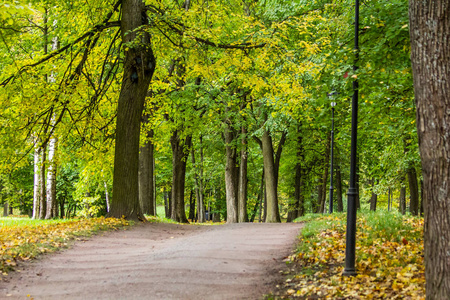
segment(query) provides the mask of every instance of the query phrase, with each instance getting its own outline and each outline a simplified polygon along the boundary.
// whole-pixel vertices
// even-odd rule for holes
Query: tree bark
[[[48,166],[47,179],[46,202],[46,212],[45,219],[50,219],[56,217],[55,211],[57,206],[56,199],[56,166],[55,155],[57,139],[53,137],[49,140],[48,149],[49,147],[48,158]]]
[[[237,186],[238,182],[236,169],[237,161],[237,154],[236,147],[232,145],[235,136],[229,124],[226,125],[224,136],[225,138],[226,157],[225,178],[226,194],[227,216],[227,223],[238,223],[238,201],[237,192],[238,188]]]
[[[205,207],[203,197],[204,199],[203,186],[203,158],[202,141],[202,137],[200,137],[200,167],[196,163],[194,147],[192,147],[191,155],[192,159],[192,164],[194,169],[195,187],[195,191],[197,203],[197,222],[201,223],[205,222]]]
[[[153,167],[154,147],[151,138],[153,138],[153,130],[151,129],[146,133],[146,138],[144,144],[140,149],[139,156],[139,200],[141,209],[143,214],[151,215],[155,215],[154,210],[154,180]],[[141,130],[145,130],[145,126],[148,122],[148,115],[144,115],[143,118],[142,126]]]
[[[192,144],[192,140],[191,136],[187,136],[184,141],[181,141],[180,137],[177,130],[172,134],[171,140],[173,169],[172,176],[172,189],[171,212],[171,219],[178,222],[183,223],[189,223],[186,217],[185,204],[184,198],[185,186],[186,165],[189,152]]]
[[[373,177],[371,184],[372,186],[372,192],[370,202],[370,210],[372,211],[376,211],[377,201],[377,197],[378,195],[374,192],[375,180]]]
[[[247,189],[248,183],[247,174],[248,154],[247,131],[245,127],[243,126],[241,131],[242,135],[241,142],[241,153],[240,158],[241,158],[239,171],[238,186],[238,206],[239,222],[248,222],[247,205]]]
[[[194,194],[194,190],[192,190],[190,191],[189,204],[189,218],[193,223],[195,220],[195,203]]]
[[[3,217],[7,217],[9,212],[8,211],[9,206],[7,201],[5,201],[3,205]]]
[[[46,153],[46,148],[44,145],[41,149],[41,162],[39,165],[39,202],[40,200],[39,209],[39,219],[45,219],[46,211],[46,192],[45,175],[46,167],[45,169]]]
[[[138,184],[139,176],[139,150],[140,122],[148,89],[157,63],[153,54],[149,33],[139,32],[140,27],[149,23],[144,12],[144,3],[140,0],[122,0],[122,6],[121,31],[123,44],[127,45],[124,57],[124,70],[121,89],[118,102],[113,183],[113,194],[109,216],[119,218],[123,216],[128,219],[144,220],[139,203],[139,188]]]
[[[267,213],[266,217],[265,222],[270,223],[281,222],[278,205],[277,184],[276,168],[274,160],[273,151],[272,139],[268,131],[264,129],[261,141],[262,141],[262,145],[264,166],[265,181],[267,202]]]
[[[39,210],[40,202],[40,187],[41,175],[40,171],[41,157],[41,148],[36,145],[40,142],[36,139],[35,143],[34,154],[34,179],[33,200],[33,210],[32,219],[35,219],[39,218],[39,214],[40,208]]]
[[[400,190],[399,203],[399,212],[403,215],[405,215],[406,211],[406,187],[402,186]]]
[[[303,146],[302,144],[303,140],[301,134],[300,129],[299,129],[297,141],[297,161],[295,167],[294,190],[294,200],[289,209],[287,220],[287,222],[293,222],[296,218],[304,215],[304,206],[302,192],[302,172],[303,150]]]
[[[325,213],[326,211],[327,186],[330,162],[330,150],[331,138],[331,134],[328,134],[326,145],[325,152],[324,173],[322,179],[322,191],[321,198],[319,198],[320,208],[320,213]]]
[[[342,190],[342,186],[341,171],[340,166],[338,163],[336,166],[336,178],[335,176],[336,184],[336,190],[337,208],[337,212],[343,212],[343,207]]]
[[[439,1],[429,0],[410,0],[409,12],[410,16],[411,53],[416,105],[417,127],[424,185],[424,234],[426,293],[426,298],[431,300],[438,299],[448,299],[450,292],[450,185],[450,132],[449,128],[450,118],[450,2],[443,0]]]
[[[410,194],[410,213],[417,216],[419,211],[419,192],[418,188],[417,175],[416,171],[414,167],[410,167],[407,172]]]

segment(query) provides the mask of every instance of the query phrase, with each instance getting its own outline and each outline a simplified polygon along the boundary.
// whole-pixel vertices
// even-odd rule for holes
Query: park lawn
[[[342,213],[330,215],[309,215],[296,221],[307,221],[301,233],[297,251],[289,257],[287,279],[277,292],[267,298],[283,299],[288,298],[312,299],[425,299],[425,285],[423,251],[423,218],[403,216],[395,212],[380,211],[375,212],[358,213],[357,226],[356,255],[357,259],[356,266],[358,275],[354,277],[342,277],[345,259],[345,245],[346,215]]]
[[[45,253],[53,252],[61,248],[67,247],[70,241],[91,235],[97,232],[107,230],[114,230],[125,227],[131,223],[123,219],[106,218],[102,217],[98,218],[82,219],[39,220],[34,220],[22,217],[17,218],[11,217],[5,218],[0,218],[0,281],[2,275],[7,275],[7,272],[13,270],[19,261],[25,261],[34,258],[40,254]]]

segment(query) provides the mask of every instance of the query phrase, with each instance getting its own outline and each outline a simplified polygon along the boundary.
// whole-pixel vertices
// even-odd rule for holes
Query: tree
[[[144,107],[144,103],[153,74],[156,67],[156,61],[153,53],[150,34],[144,31],[140,31],[148,22],[142,0],[122,0],[121,35],[126,48],[122,84],[118,102],[114,167],[113,194],[109,215],[118,218],[125,216],[130,219],[144,219],[140,208],[138,183],[140,122]]]
[[[423,181],[424,215],[425,219],[424,232],[426,295],[427,299],[448,299],[450,292],[449,244],[450,238],[450,132],[449,128],[450,120],[450,54],[450,5],[449,1],[417,0],[410,0],[409,10],[410,16],[411,54],[414,82],[414,87],[417,110],[417,127],[423,174]]]

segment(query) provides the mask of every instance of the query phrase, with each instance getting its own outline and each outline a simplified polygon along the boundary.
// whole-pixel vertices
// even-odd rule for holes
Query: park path
[[[83,241],[79,241],[70,249],[54,254],[45,256],[37,261],[25,264],[20,272],[16,272],[6,281],[0,281],[0,299],[102,299],[261,299],[263,295],[274,289],[277,282],[281,279],[280,270],[286,267],[283,260],[293,249],[301,224],[267,224],[247,223],[206,226],[148,223],[135,226],[130,229],[106,233]]]

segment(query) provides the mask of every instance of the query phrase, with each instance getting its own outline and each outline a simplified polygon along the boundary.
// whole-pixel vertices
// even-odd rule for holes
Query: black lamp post
[[[357,145],[357,127],[358,105],[358,81],[356,77],[353,83],[352,112],[351,147],[350,179],[349,184],[349,189],[347,195],[348,199],[347,210],[346,250],[345,253],[345,266],[343,274],[345,276],[355,276],[356,274],[355,262],[356,258],[355,256],[356,242],[356,203],[358,192],[357,194],[356,181],[356,167]],[[358,70],[357,65],[359,57],[359,0],[355,0],[355,40],[354,38],[355,46],[354,48],[355,52],[355,63],[353,67],[354,71]]]
[[[332,101],[331,105],[332,113],[332,123],[331,136],[330,165],[330,182],[329,203],[329,213],[332,214],[333,212],[333,164],[333,160],[334,140],[334,107],[336,106],[336,102]],[[337,93],[333,92],[326,95],[332,100]]]

